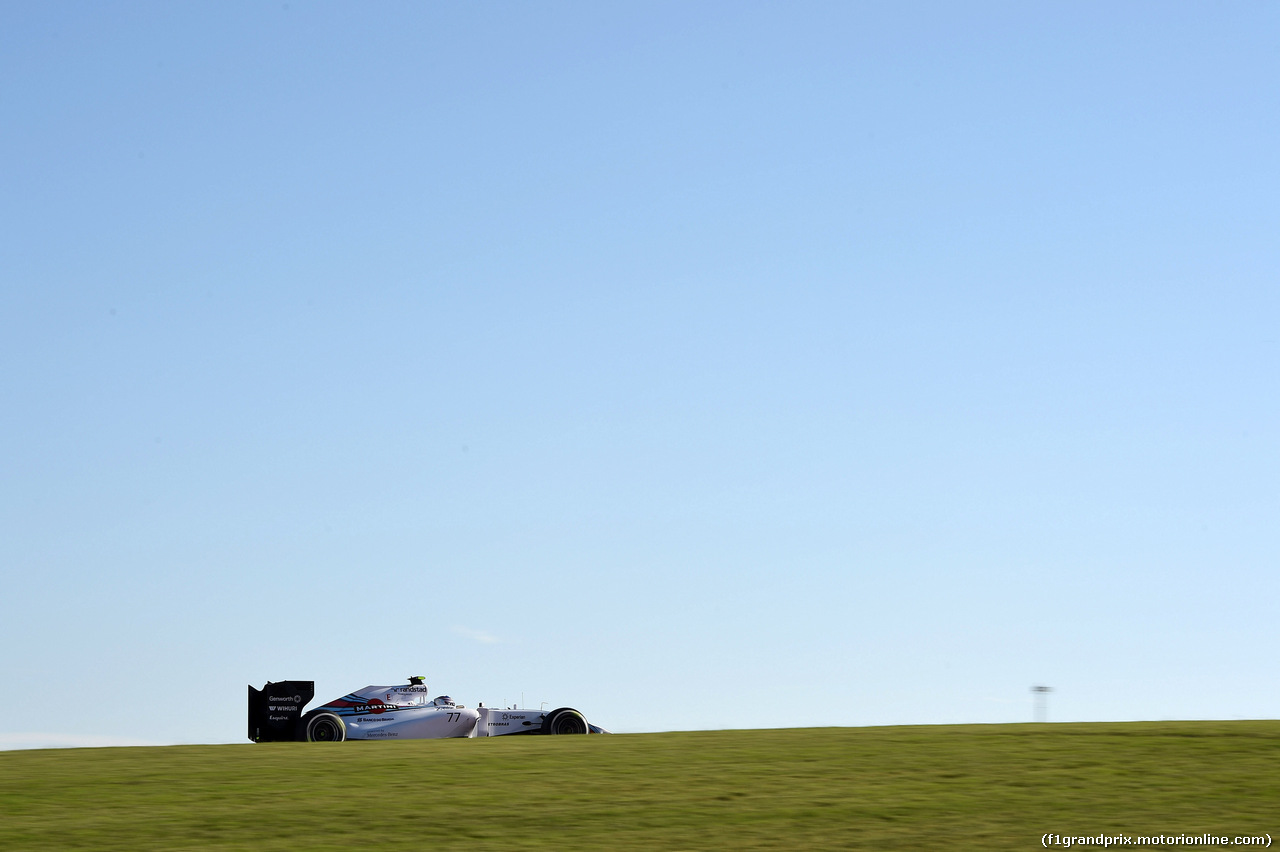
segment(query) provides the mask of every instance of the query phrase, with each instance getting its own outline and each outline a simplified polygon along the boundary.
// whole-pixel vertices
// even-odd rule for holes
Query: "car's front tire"
[[[570,734],[589,734],[589,726],[583,714],[571,708],[560,708],[548,714],[542,728],[542,733],[555,735]]]
[[[341,742],[345,740],[346,736],[345,724],[339,716],[330,712],[322,712],[311,716],[306,723],[305,731],[306,741],[311,742]]]

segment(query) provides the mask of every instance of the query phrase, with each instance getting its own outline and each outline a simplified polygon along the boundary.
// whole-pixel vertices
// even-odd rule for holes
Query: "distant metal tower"
[[[1052,688],[1047,686],[1038,685],[1031,688],[1033,694],[1034,708],[1034,721],[1038,723],[1043,723],[1047,721],[1047,695],[1052,692]]]

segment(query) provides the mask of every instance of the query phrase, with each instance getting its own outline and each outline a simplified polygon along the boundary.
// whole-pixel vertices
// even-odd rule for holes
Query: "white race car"
[[[476,737],[523,734],[580,734],[609,732],[588,723],[582,712],[565,706],[549,712],[532,709],[468,707],[443,694],[431,699],[423,678],[413,676],[406,685],[367,686],[304,713],[304,708],[314,695],[314,681],[268,682],[262,690],[248,687],[248,738],[255,742],[291,741],[336,742],[349,739],[368,740]]]

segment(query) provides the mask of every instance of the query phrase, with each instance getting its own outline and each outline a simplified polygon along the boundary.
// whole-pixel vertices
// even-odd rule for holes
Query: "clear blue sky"
[[[314,678],[319,699],[416,674],[464,703],[572,704],[614,730],[1030,721],[1032,684],[1052,685],[1051,720],[1276,717],[1280,538],[1280,3],[1078,2],[289,3],[6,3],[0,14],[0,675],[9,699],[0,745],[244,741],[246,683]]]

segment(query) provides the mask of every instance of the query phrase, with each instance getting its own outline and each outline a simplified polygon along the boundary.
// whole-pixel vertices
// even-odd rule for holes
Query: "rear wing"
[[[254,742],[295,741],[302,739],[301,722],[303,708],[314,696],[314,681],[269,682],[260,690],[248,686],[248,738]]]

